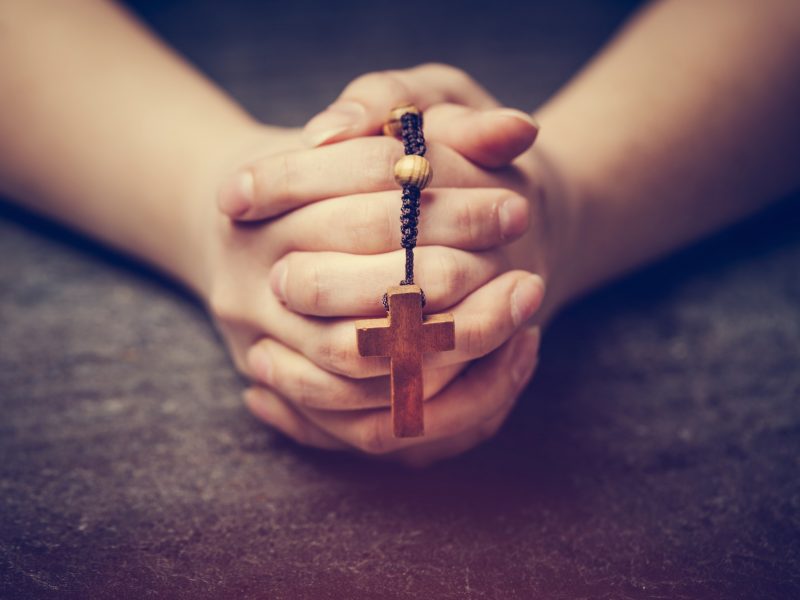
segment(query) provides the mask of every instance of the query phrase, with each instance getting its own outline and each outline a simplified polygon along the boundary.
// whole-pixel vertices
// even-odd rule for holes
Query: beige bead
[[[405,185],[413,185],[417,187],[421,190],[425,188],[431,180],[433,174],[431,165],[428,160],[421,156],[420,155],[407,155],[398,160],[394,167],[394,176],[395,180],[401,187]]]
[[[411,104],[406,104],[392,109],[386,122],[383,127],[383,131],[384,135],[398,138],[402,138],[402,127],[401,118],[404,114],[409,113],[416,114],[421,116],[421,113],[417,107]]]

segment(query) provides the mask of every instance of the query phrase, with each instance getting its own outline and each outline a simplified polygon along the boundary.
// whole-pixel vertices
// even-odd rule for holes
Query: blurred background
[[[524,2],[501,0],[490,3],[474,1],[452,2],[370,0],[338,2],[303,0],[293,2],[239,1],[223,4],[209,0],[193,2],[141,0],[126,3],[180,52],[238,99],[250,112],[266,122],[298,126],[334,99],[348,81],[366,72],[391,68],[404,68],[431,61],[450,63],[467,71],[508,105],[532,110],[557,89],[583,64],[639,3],[622,0],[602,1]]]
[[[539,372],[498,437],[473,452],[419,473],[343,455],[301,448],[253,420],[239,403],[242,387],[210,322],[191,298],[139,265],[49,223],[0,203],[0,598],[554,598],[795,598],[800,596],[800,267],[800,203],[791,197],[760,216],[597,292],[565,311],[545,334]],[[626,1],[363,2],[140,1],[128,5],[164,39],[266,123],[299,126],[333,99],[349,80],[367,71],[441,61],[463,68],[509,105],[531,111],[562,85],[638,6]]]

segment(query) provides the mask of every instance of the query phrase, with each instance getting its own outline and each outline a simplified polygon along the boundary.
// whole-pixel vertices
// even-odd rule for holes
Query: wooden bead
[[[383,127],[383,131],[384,135],[398,138],[402,138],[402,127],[401,118],[405,113],[410,113],[422,116],[418,108],[411,104],[406,104],[392,109],[386,122]]]
[[[415,186],[422,190],[428,185],[433,175],[432,168],[428,160],[421,156],[412,154],[404,156],[395,163],[394,170],[394,176],[395,180],[400,186],[411,185]]]

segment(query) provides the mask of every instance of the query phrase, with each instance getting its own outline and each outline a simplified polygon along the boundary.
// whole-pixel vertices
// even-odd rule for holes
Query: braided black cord
[[[420,191],[418,187],[411,185],[405,185],[403,188],[401,213],[401,245],[406,251],[405,279],[400,285],[409,285],[414,283],[414,258],[413,251],[416,245],[418,230],[418,222],[420,211]]]
[[[421,115],[412,113],[406,113],[401,117],[402,139],[406,155],[416,154],[420,156],[424,156],[426,152],[425,140],[422,130],[422,119]]]
[[[417,240],[421,190],[415,185],[404,185],[403,189],[401,215],[401,245],[405,250],[405,278],[399,285],[414,285],[414,250]],[[405,154],[424,156],[427,150],[422,129],[422,116],[414,113],[406,113],[400,118],[402,129],[402,138]],[[382,300],[385,310],[389,310],[387,297],[385,293]],[[424,292],[422,292],[421,300],[424,307],[426,302]]]

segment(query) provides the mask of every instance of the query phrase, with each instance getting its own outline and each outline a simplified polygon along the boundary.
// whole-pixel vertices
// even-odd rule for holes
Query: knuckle
[[[277,213],[284,209],[293,197],[294,183],[297,177],[297,161],[290,153],[286,152],[278,156],[268,158],[252,167],[253,178],[254,196],[259,202],[264,204],[265,210],[270,214]]]
[[[285,200],[292,197],[293,182],[296,175],[296,162],[292,157],[290,153],[283,153],[279,161],[279,166],[277,170],[278,177],[276,185],[277,197],[281,200]]]
[[[324,288],[321,278],[321,274],[319,266],[317,262],[312,262],[305,271],[307,281],[304,286],[307,296],[307,302],[309,307],[312,311],[317,312],[324,308],[327,302],[327,292]]]
[[[348,87],[357,88],[382,89],[393,97],[397,98],[401,98],[408,93],[408,89],[395,72],[397,71],[387,70],[377,71],[367,73],[356,78]]]
[[[317,314],[323,312],[329,308],[331,297],[331,292],[326,285],[323,274],[318,261],[314,260],[308,260],[295,253],[289,253],[286,258],[287,262],[286,301],[290,306],[299,310]]]
[[[396,227],[396,207],[385,202],[368,201],[359,203],[356,209],[348,212],[350,222],[345,230],[347,236],[349,249],[358,252],[379,252],[384,250],[386,244],[396,237],[395,229],[399,230],[399,226]]]
[[[490,333],[490,325],[486,323],[484,319],[475,320],[465,329],[464,336],[465,336],[464,345],[465,350],[470,356],[477,357],[485,355],[491,350],[490,343],[491,336]]]
[[[317,385],[314,408],[333,410],[347,410],[358,405],[363,396],[361,390],[354,387],[345,382],[339,381],[328,382],[324,387],[321,383]]]
[[[367,86],[372,82],[378,82],[375,77],[379,75],[379,71],[372,71],[358,76],[351,81],[345,88],[345,92],[351,91],[355,88],[359,88]]]
[[[369,205],[372,203],[365,203],[355,210],[349,211],[345,214],[349,222],[347,227],[342,229],[347,241],[347,249],[355,252],[366,251],[370,250],[370,242],[377,236],[373,236],[372,217],[373,208]]]
[[[357,358],[354,353],[353,349],[347,345],[338,343],[336,340],[327,339],[318,343],[316,350],[316,361],[320,366],[329,371],[350,377],[357,377],[360,375]]]
[[[320,388],[312,378],[306,373],[297,373],[294,377],[290,384],[293,389],[293,399],[297,404],[311,408],[319,407],[321,403],[320,400],[321,392]]]
[[[455,216],[456,220],[456,224],[459,232],[465,234],[467,240],[476,240],[479,234],[476,230],[477,226],[481,223],[481,219],[476,219],[474,203],[468,200],[464,202],[460,202]]]
[[[410,100],[407,97],[409,93],[409,89],[399,76],[397,70],[384,70],[376,73],[380,78],[380,84],[395,98],[400,102]]]
[[[395,185],[392,171],[394,165],[402,155],[402,147],[393,140],[386,137],[375,137],[363,139],[363,158],[355,162],[358,166],[355,176],[362,181],[364,192],[393,189]]]
[[[444,78],[456,83],[467,81],[472,81],[472,78],[463,70],[450,64],[434,61],[420,65],[420,68],[427,70],[431,75],[434,75],[439,78]]]
[[[381,206],[381,214],[376,218],[375,231],[379,233],[382,237],[380,239],[391,244],[391,247],[394,248],[400,245],[400,220],[398,217],[396,204],[393,202],[390,204],[385,202]],[[376,210],[378,205],[376,202]]]
[[[440,283],[438,291],[440,296],[448,299],[464,291],[468,280],[468,271],[464,263],[459,258],[455,252],[448,250],[439,253],[439,258],[437,262],[439,273],[435,280]]]

